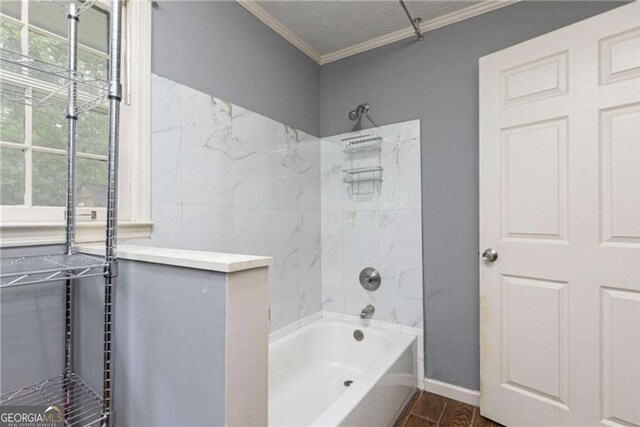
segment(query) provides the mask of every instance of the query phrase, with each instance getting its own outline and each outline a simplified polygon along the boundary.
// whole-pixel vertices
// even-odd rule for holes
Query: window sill
[[[65,222],[38,222],[36,223],[14,223],[0,224],[0,247],[34,246],[39,245],[61,244],[65,243]],[[118,226],[118,239],[141,239],[150,237],[153,222],[149,221],[119,221]],[[76,243],[99,242],[104,241],[105,235],[105,224],[101,222],[77,222]]]

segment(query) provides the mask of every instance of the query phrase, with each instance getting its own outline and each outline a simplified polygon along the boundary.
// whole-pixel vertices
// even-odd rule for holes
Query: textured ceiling
[[[297,1],[271,1],[256,2],[269,14],[320,54],[324,55],[409,27],[410,23],[399,2],[394,0],[371,1],[367,0]],[[425,21],[436,18],[478,3],[478,1],[405,1],[412,17],[421,17]]]

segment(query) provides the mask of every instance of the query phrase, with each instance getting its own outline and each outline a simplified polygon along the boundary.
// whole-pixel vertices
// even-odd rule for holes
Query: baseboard
[[[433,379],[425,378],[424,386],[424,390],[475,406],[480,406],[480,392]]]

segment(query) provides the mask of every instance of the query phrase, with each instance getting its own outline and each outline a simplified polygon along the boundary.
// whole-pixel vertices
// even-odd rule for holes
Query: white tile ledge
[[[117,254],[119,259],[132,260],[190,268],[227,273],[242,271],[271,265],[272,258],[268,257],[201,251],[132,245],[123,244],[117,246]],[[95,245],[78,245],[78,252],[95,255],[104,255],[104,245]]]

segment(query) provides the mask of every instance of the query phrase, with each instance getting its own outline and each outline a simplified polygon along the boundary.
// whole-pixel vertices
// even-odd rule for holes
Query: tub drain
[[[347,380],[343,382],[344,386],[349,387],[353,382],[353,380]]]

